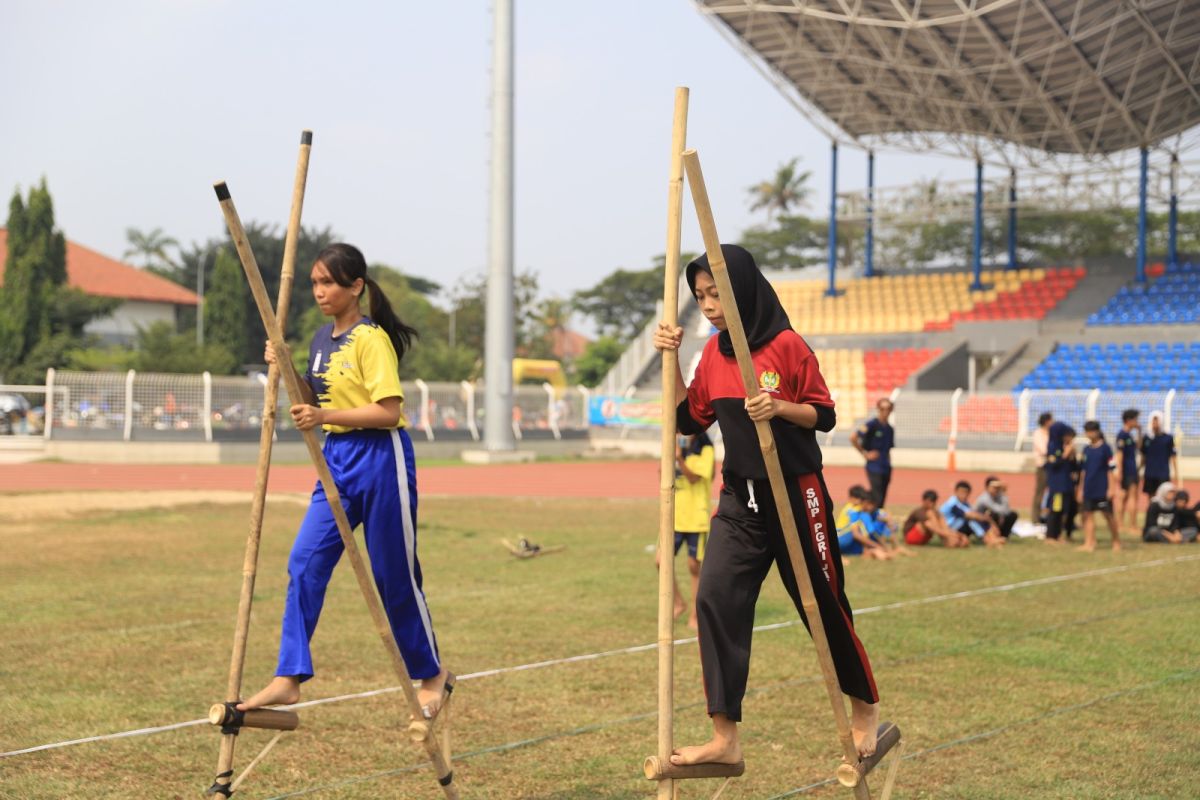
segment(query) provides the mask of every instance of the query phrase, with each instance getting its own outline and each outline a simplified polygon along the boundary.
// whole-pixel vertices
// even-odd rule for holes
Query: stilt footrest
[[[252,709],[244,711],[236,709],[237,702],[217,703],[211,707],[208,718],[213,725],[222,726],[223,732],[234,733],[242,727],[288,731],[295,730],[299,725],[299,717],[295,712],[275,709]]]
[[[647,779],[658,780],[670,779],[674,780],[691,779],[741,777],[745,771],[745,760],[732,764],[717,763],[713,762],[689,765],[675,765],[669,762],[661,762],[657,756],[649,756],[644,763],[644,773]]]
[[[878,727],[876,749],[873,754],[860,760],[855,764],[842,764],[837,768],[836,775],[838,781],[843,787],[852,788],[857,786],[861,779],[871,772],[876,766],[896,745],[900,741],[901,735],[900,729],[894,723],[884,722]]]

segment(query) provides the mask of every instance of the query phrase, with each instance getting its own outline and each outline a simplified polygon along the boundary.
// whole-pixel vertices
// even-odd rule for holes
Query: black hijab
[[[773,288],[758,268],[752,255],[739,245],[721,244],[722,251],[750,349],[754,351],[767,344],[780,332],[791,329],[791,323]],[[688,264],[686,274],[689,287],[694,295],[696,274],[701,270],[712,275],[706,254]],[[728,330],[719,333],[718,344],[721,354],[731,357],[735,355],[730,335]]]

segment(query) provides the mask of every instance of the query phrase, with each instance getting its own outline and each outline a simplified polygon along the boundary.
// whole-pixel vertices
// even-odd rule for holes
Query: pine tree
[[[211,286],[206,293],[204,305],[206,341],[223,347],[241,363],[247,358],[247,306],[249,302],[249,294],[238,257],[227,249],[223,248],[216,253]]]
[[[44,178],[40,185],[30,190],[28,201],[23,201],[19,191],[15,191],[11,200],[7,224],[8,234],[8,248],[3,287],[0,291],[0,371],[10,380],[12,370],[23,363],[38,344],[52,335],[54,302],[57,292],[67,282],[65,237],[54,226],[53,203]]]

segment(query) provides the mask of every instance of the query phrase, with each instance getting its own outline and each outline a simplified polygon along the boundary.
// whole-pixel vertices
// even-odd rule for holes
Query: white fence
[[[48,371],[45,386],[0,386],[0,435],[41,436],[46,438],[132,440],[224,440],[257,439],[260,428],[266,375],[243,377],[179,374]],[[960,389],[953,392],[893,392],[898,446],[929,449],[1016,450],[1028,447],[1038,416],[1045,411],[1079,428],[1085,420],[1096,419],[1111,437],[1121,427],[1120,414],[1127,408],[1138,408],[1145,426],[1152,411],[1162,411],[1166,428],[1180,440],[1200,438],[1200,393],[1079,390],[1026,390],[1020,393],[967,393]],[[655,391],[628,391],[620,395],[594,394],[581,386],[558,390],[545,385],[514,387],[512,419],[508,421],[518,439],[580,436],[591,427],[617,428],[621,435],[650,435],[658,427],[660,395]],[[406,416],[415,435],[431,439],[479,440],[485,423],[482,383],[428,383],[418,380],[403,383]],[[846,413],[822,440],[825,445],[845,445],[859,422]],[[293,430],[285,393],[281,392],[276,429],[284,436]]]
[[[0,434],[70,439],[151,440],[222,440],[257,439],[261,427],[266,375],[228,376],[126,372],[121,373],[58,371],[50,369],[44,386],[0,386]],[[445,438],[479,439],[484,422],[483,383],[428,383],[418,380],[403,383],[406,416],[414,434],[428,439]],[[587,390],[569,388],[558,390],[547,385],[514,387],[512,426],[517,438],[574,436],[587,429]],[[286,394],[282,389],[276,416],[278,433],[293,431]]]

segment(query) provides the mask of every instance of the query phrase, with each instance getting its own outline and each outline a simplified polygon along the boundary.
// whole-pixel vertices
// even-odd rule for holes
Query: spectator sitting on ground
[[[1175,525],[1186,541],[1190,531],[1191,541],[1196,541],[1200,536],[1200,502],[1193,506],[1189,506],[1190,498],[1188,491],[1179,488],[1176,493],[1175,505],[1176,513]]]
[[[1176,527],[1180,520],[1176,507],[1177,493],[1174,484],[1167,482],[1160,484],[1155,495],[1151,500],[1146,514],[1142,540],[1149,543],[1172,543],[1177,544],[1195,541],[1197,535],[1195,527],[1187,530],[1189,538],[1185,538],[1184,532]]]
[[[954,548],[970,546],[966,535],[950,529],[937,506],[938,494],[932,490],[927,490],[923,493],[921,504],[912,511],[901,526],[905,536],[905,540],[908,545],[921,546],[928,544],[936,534],[945,546]]]
[[[868,559],[887,560],[893,557],[893,553],[872,538],[872,530],[877,523],[865,509],[869,508],[874,509],[873,499],[868,491],[865,498],[859,498],[856,506],[846,512],[846,525],[838,528],[838,543],[842,557],[860,555]]]
[[[848,491],[848,498],[846,503],[836,518],[835,523],[838,530],[841,531],[850,525],[849,513],[860,511],[862,500],[870,495],[869,491],[866,487],[857,484],[851,486]]]
[[[893,537],[893,528],[888,524],[886,513],[877,506],[874,495],[868,492],[868,496],[861,501],[860,509],[855,515],[851,515],[852,520],[861,523],[871,540],[882,547],[892,555],[915,556],[915,552],[911,551],[904,547],[897,537]]]
[[[977,538],[989,547],[1001,547],[1006,541],[995,524],[988,515],[975,511],[969,504],[971,484],[965,480],[955,483],[954,494],[944,503],[940,509],[951,529],[967,535],[968,539]]]
[[[998,476],[988,476],[985,480],[984,491],[975,499],[974,510],[987,515],[994,523],[1002,536],[1006,538],[1010,535],[1013,527],[1018,518],[1017,512],[1011,510],[1010,504],[1007,496],[1007,486]]]

